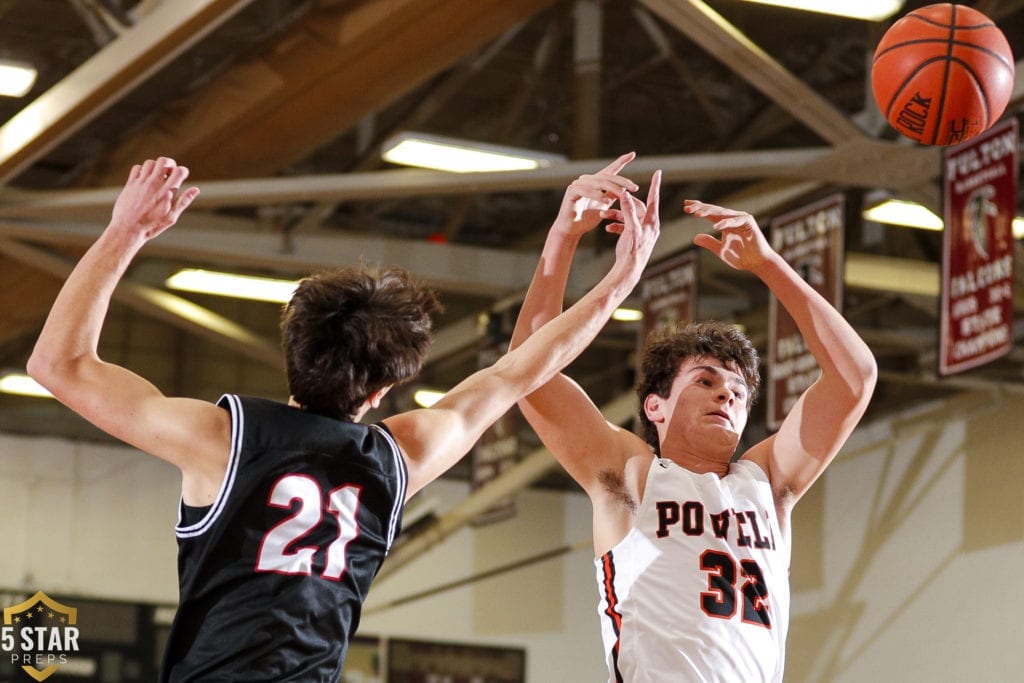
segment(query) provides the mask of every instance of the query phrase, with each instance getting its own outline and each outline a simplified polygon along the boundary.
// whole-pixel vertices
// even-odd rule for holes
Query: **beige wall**
[[[3,511],[0,520],[0,588],[43,590],[48,593],[173,603],[177,600],[176,558],[177,550],[173,532],[181,483],[175,468],[131,449],[40,438],[20,438],[0,434],[0,499]]]
[[[794,518],[793,607],[786,681],[1016,681],[1024,667],[1020,617],[1024,610],[1024,414],[1020,395],[971,394],[947,403],[927,406],[861,428],[820,482],[797,507]],[[392,601],[532,555],[590,538],[590,507],[583,495],[533,491],[519,495],[517,518],[482,528],[466,528],[375,585],[361,629],[364,634],[524,647],[530,683],[591,683],[604,679],[591,551],[585,547],[523,569],[391,608]],[[174,526],[178,479],[173,468],[128,449],[0,435],[0,539],[0,587],[35,588],[55,593],[172,603],[176,596]],[[435,500],[441,513],[468,495],[464,485],[442,480],[425,489],[420,498]]]
[[[789,641],[787,681],[1018,681],[1024,664],[1024,649],[1019,616],[1024,613],[1024,501],[1024,412],[1019,394],[1000,397],[978,394],[903,415],[859,431],[816,488],[815,495],[798,505],[794,524],[793,615]]]
[[[480,528],[467,527],[375,585],[369,599],[360,632],[377,635],[521,647],[526,650],[528,680],[532,683],[563,682],[594,682],[606,679],[597,613],[597,593],[590,536],[590,504],[582,494],[563,495],[550,492],[530,491],[517,495],[517,517]],[[584,547],[549,560],[401,606],[381,609],[402,597],[581,541]],[[467,486],[439,480],[420,494],[440,502],[441,513],[466,497]]]

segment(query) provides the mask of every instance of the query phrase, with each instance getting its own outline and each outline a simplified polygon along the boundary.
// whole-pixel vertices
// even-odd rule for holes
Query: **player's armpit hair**
[[[614,499],[620,503],[631,512],[635,512],[637,508],[637,502],[626,488],[625,481],[622,473],[611,470],[603,470],[598,473],[597,477],[599,482],[605,491]]]

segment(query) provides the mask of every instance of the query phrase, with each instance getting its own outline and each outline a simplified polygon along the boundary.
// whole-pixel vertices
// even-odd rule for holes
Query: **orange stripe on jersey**
[[[608,551],[601,559],[603,574],[603,588],[607,605],[604,613],[610,618],[616,637],[616,641],[612,649],[613,668],[617,683],[623,683],[623,678],[618,667],[618,659],[622,621],[622,615],[617,611],[618,601],[614,586],[615,569],[612,551]]]

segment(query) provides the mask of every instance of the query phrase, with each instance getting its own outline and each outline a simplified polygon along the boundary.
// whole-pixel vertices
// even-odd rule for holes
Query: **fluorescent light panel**
[[[863,216],[867,219],[875,222],[899,226],[939,231],[943,230],[943,220],[934,213],[922,205],[902,200],[889,199],[864,211]]]
[[[176,290],[278,303],[287,303],[297,285],[296,281],[242,275],[199,269],[184,269],[169,277],[165,282],[166,286]]]
[[[904,4],[904,0],[747,0],[757,3],[802,10],[873,21],[881,21],[895,14]]]
[[[428,408],[432,406],[445,396],[446,392],[438,390],[428,389],[420,389],[415,391],[413,397],[414,402],[421,407]]]
[[[0,392],[4,393],[34,397],[54,398],[52,394],[33,379],[24,373],[12,372],[8,372],[0,377]]]
[[[617,308],[612,314],[612,319],[617,321],[626,322],[636,322],[643,319],[643,314],[641,310],[626,308]]]
[[[874,222],[913,228],[941,231],[944,227],[944,221],[934,213],[922,205],[902,200],[890,199],[863,211],[863,217]],[[1012,220],[1012,234],[1015,239],[1024,239],[1024,218],[1018,216]]]
[[[10,97],[22,97],[30,91],[36,81],[37,71],[31,64],[7,59],[0,59],[0,95]]]
[[[529,170],[566,162],[565,157],[522,149],[419,133],[405,132],[391,137],[383,144],[382,158],[390,163],[460,173]]]

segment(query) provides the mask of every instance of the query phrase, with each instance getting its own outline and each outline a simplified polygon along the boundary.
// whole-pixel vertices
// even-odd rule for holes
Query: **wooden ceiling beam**
[[[837,144],[865,137],[864,133],[842,113],[805,83],[796,77],[724,18],[700,0],[639,0],[645,7],[659,16],[727,66],[736,74],[807,126],[828,143]]]
[[[120,282],[113,296],[114,301],[161,321],[208,339],[252,360],[279,370],[284,367],[283,357],[277,342],[264,338],[227,318],[176,295],[126,278]],[[49,251],[8,239],[0,239],[0,253],[62,280],[66,279],[74,267],[74,262],[64,257]],[[22,309],[27,311],[35,306]]]
[[[939,172],[938,148],[912,147],[870,140],[849,142],[834,150],[828,147],[640,157],[631,163],[627,172],[640,182],[658,169],[662,170],[664,184],[700,180],[783,179],[900,190],[918,187]],[[389,199],[420,196],[444,196],[507,192],[521,192],[563,188],[583,173],[589,173],[610,163],[611,159],[594,159],[560,164],[528,171],[513,171],[461,174],[415,169],[327,175],[260,178],[198,182],[201,193],[194,206],[202,209],[280,205],[299,202],[327,202]],[[84,211],[108,211],[119,191],[122,177],[115,186],[94,189],[45,192],[19,192],[8,196],[0,206],[0,218],[70,218]]]
[[[272,175],[302,159],[357,124],[365,116],[384,107],[555,1],[549,0],[370,0],[358,3],[323,4],[300,19],[287,34],[229,68],[196,93],[172,105],[98,162],[88,184],[103,185],[118,181],[137,160],[166,154],[189,166],[196,177],[210,179]]]
[[[0,183],[5,183],[95,118],[146,78],[168,63],[251,2],[251,0],[190,0],[178,2],[164,2],[157,6],[137,24],[110,43],[66,77],[23,109],[0,128]],[[122,177],[126,176],[130,165],[119,170]]]

